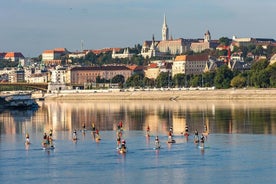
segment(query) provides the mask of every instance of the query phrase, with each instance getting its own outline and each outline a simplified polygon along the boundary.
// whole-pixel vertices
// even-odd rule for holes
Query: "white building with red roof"
[[[17,63],[20,59],[24,59],[25,58],[21,52],[8,52],[6,53],[2,53],[0,54],[0,58],[7,60],[9,60],[14,62],[16,61]]]

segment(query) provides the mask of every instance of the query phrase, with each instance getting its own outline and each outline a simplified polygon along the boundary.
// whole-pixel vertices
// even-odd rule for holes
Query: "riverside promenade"
[[[49,93],[45,94],[45,100],[59,100],[64,101],[71,100],[108,100],[121,100],[119,101],[126,100],[171,100],[175,101],[182,100],[198,100],[202,101],[233,100],[255,100],[253,101],[272,100],[270,101],[276,100],[276,89],[235,89],[230,89],[176,89],[152,90],[125,90],[123,91],[115,90],[68,90]],[[39,94],[34,94],[34,97],[39,97]]]

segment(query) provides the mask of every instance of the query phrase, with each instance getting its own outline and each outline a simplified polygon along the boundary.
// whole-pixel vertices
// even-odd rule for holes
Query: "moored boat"
[[[38,106],[37,102],[32,98],[32,94],[29,92],[17,92],[9,93],[11,92],[7,92],[5,93],[1,93],[0,97],[1,107],[4,108],[37,108]]]

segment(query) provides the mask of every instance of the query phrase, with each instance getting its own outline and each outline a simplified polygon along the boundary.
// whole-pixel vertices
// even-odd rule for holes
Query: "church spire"
[[[169,40],[169,31],[166,21],[166,16],[164,13],[164,19],[162,29],[162,40]]]

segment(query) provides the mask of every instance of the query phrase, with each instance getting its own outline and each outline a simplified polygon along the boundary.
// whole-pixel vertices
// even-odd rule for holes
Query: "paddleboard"
[[[175,143],[177,141],[174,140],[170,140],[172,141],[168,141],[168,143]]]
[[[43,150],[52,150],[56,148],[53,146],[51,147],[43,147]]]
[[[126,153],[128,151],[124,149],[119,149],[119,153],[122,154]]]

